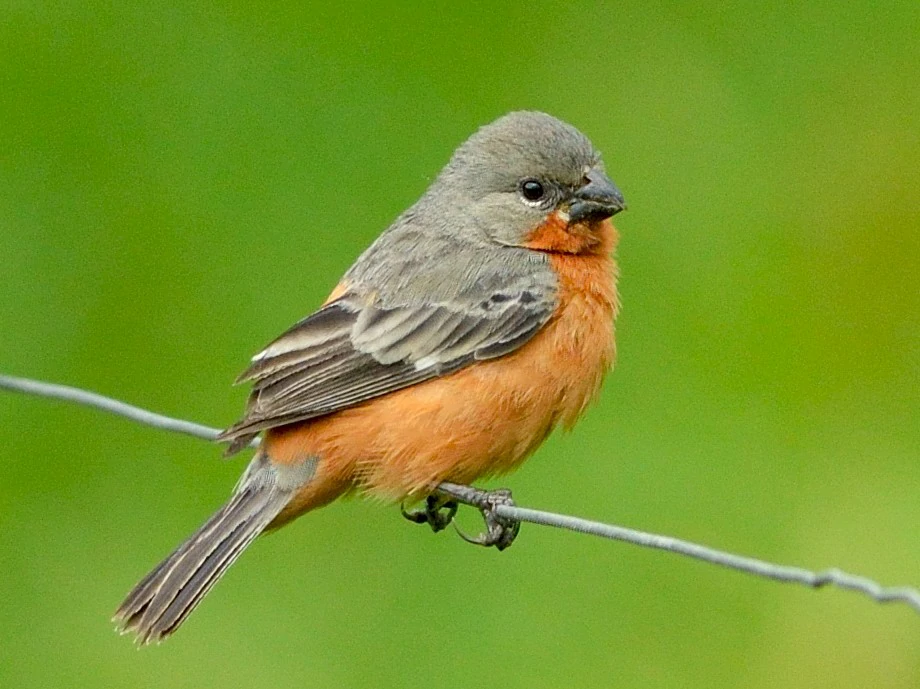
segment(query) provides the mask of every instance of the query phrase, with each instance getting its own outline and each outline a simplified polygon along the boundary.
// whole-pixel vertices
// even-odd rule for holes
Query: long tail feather
[[[123,632],[134,632],[140,645],[160,641],[175,631],[243,551],[271,522],[289,501],[293,493],[288,487],[282,487],[272,480],[260,480],[265,476],[255,476],[244,482],[230,500],[196,532],[138,583],[115,613],[114,618]]]

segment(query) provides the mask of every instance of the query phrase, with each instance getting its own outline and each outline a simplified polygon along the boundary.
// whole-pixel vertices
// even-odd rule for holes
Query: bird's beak
[[[602,220],[610,217],[626,208],[626,204],[621,192],[611,180],[600,170],[593,168],[586,175],[586,183],[575,192],[568,213],[572,223],[588,220]]]

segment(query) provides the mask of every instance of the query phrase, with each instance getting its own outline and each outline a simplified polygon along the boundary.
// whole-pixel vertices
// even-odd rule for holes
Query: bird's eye
[[[541,200],[545,195],[545,190],[543,185],[538,181],[533,179],[529,179],[522,182],[521,187],[521,195],[527,200],[533,202]]]

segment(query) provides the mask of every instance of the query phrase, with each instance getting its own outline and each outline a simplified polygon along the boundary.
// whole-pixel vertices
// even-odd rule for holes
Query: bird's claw
[[[468,542],[488,547],[494,546],[499,550],[503,550],[511,545],[518,534],[520,527],[519,521],[499,515],[496,508],[503,506],[515,506],[509,489],[500,489],[488,491],[465,485],[443,482],[435,488],[435,494],[442,500],[473,506],[480,511],[485,522],[485,531],[475,537],[470,537],[458,529],[459,535]]]
[[[460,504],[471,505],[479,510],[485,522],[485,531],[474,537],[469,536],[457,528],[458,534],[467,542],[487,547],[495,547],[500,551],[509,547],[518,535],[521,522],[498,514],[496,508],[502,506],[514,506],[511,491],[507,489],[499,489],[488,491],[465,485],[443,482],[437,486],[434,493],[426,498],[424,508],[408,511],[401,505],[402,516],[414,523],[429,524],[434,532],[441,531],[451,523]]]
[[[414,523],[421,524],[427,523],[435,533],[444,529],[450,524],[458,509],[458,502],[440,496],[430,495],[426,499],[424,508],[410,511],[401,506],[401,512],[403,517]]]
[[[486,530],[475,537],[471,537],[455,526],[458,533],[464,540],[470,543],[487,547],[495,547],[500,551],[509,547],[518,535],[520,528],[520,522],[496,514],[495,507],[500,505],[507,506],[515,506],[509,489],[499,489],[491,491],[480,491],[481,494],[476,496],[475,506],[479,509],[484,519]]]

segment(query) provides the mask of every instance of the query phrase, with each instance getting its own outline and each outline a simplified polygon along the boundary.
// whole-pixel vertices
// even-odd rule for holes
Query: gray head
[[[544,113],[522,111],[510,113],[483,127],[459,147],[426,196],[423,205],[443,207],[446,199],[453,213],[463,216],[464,225],[483,232],[488,239],[501,244],[519,246],[524,244],[530,234],[555,212],[568,223],[605,219],[625,208],[623,197],[606,175],[599,154],[588,139],[574,127]]]

